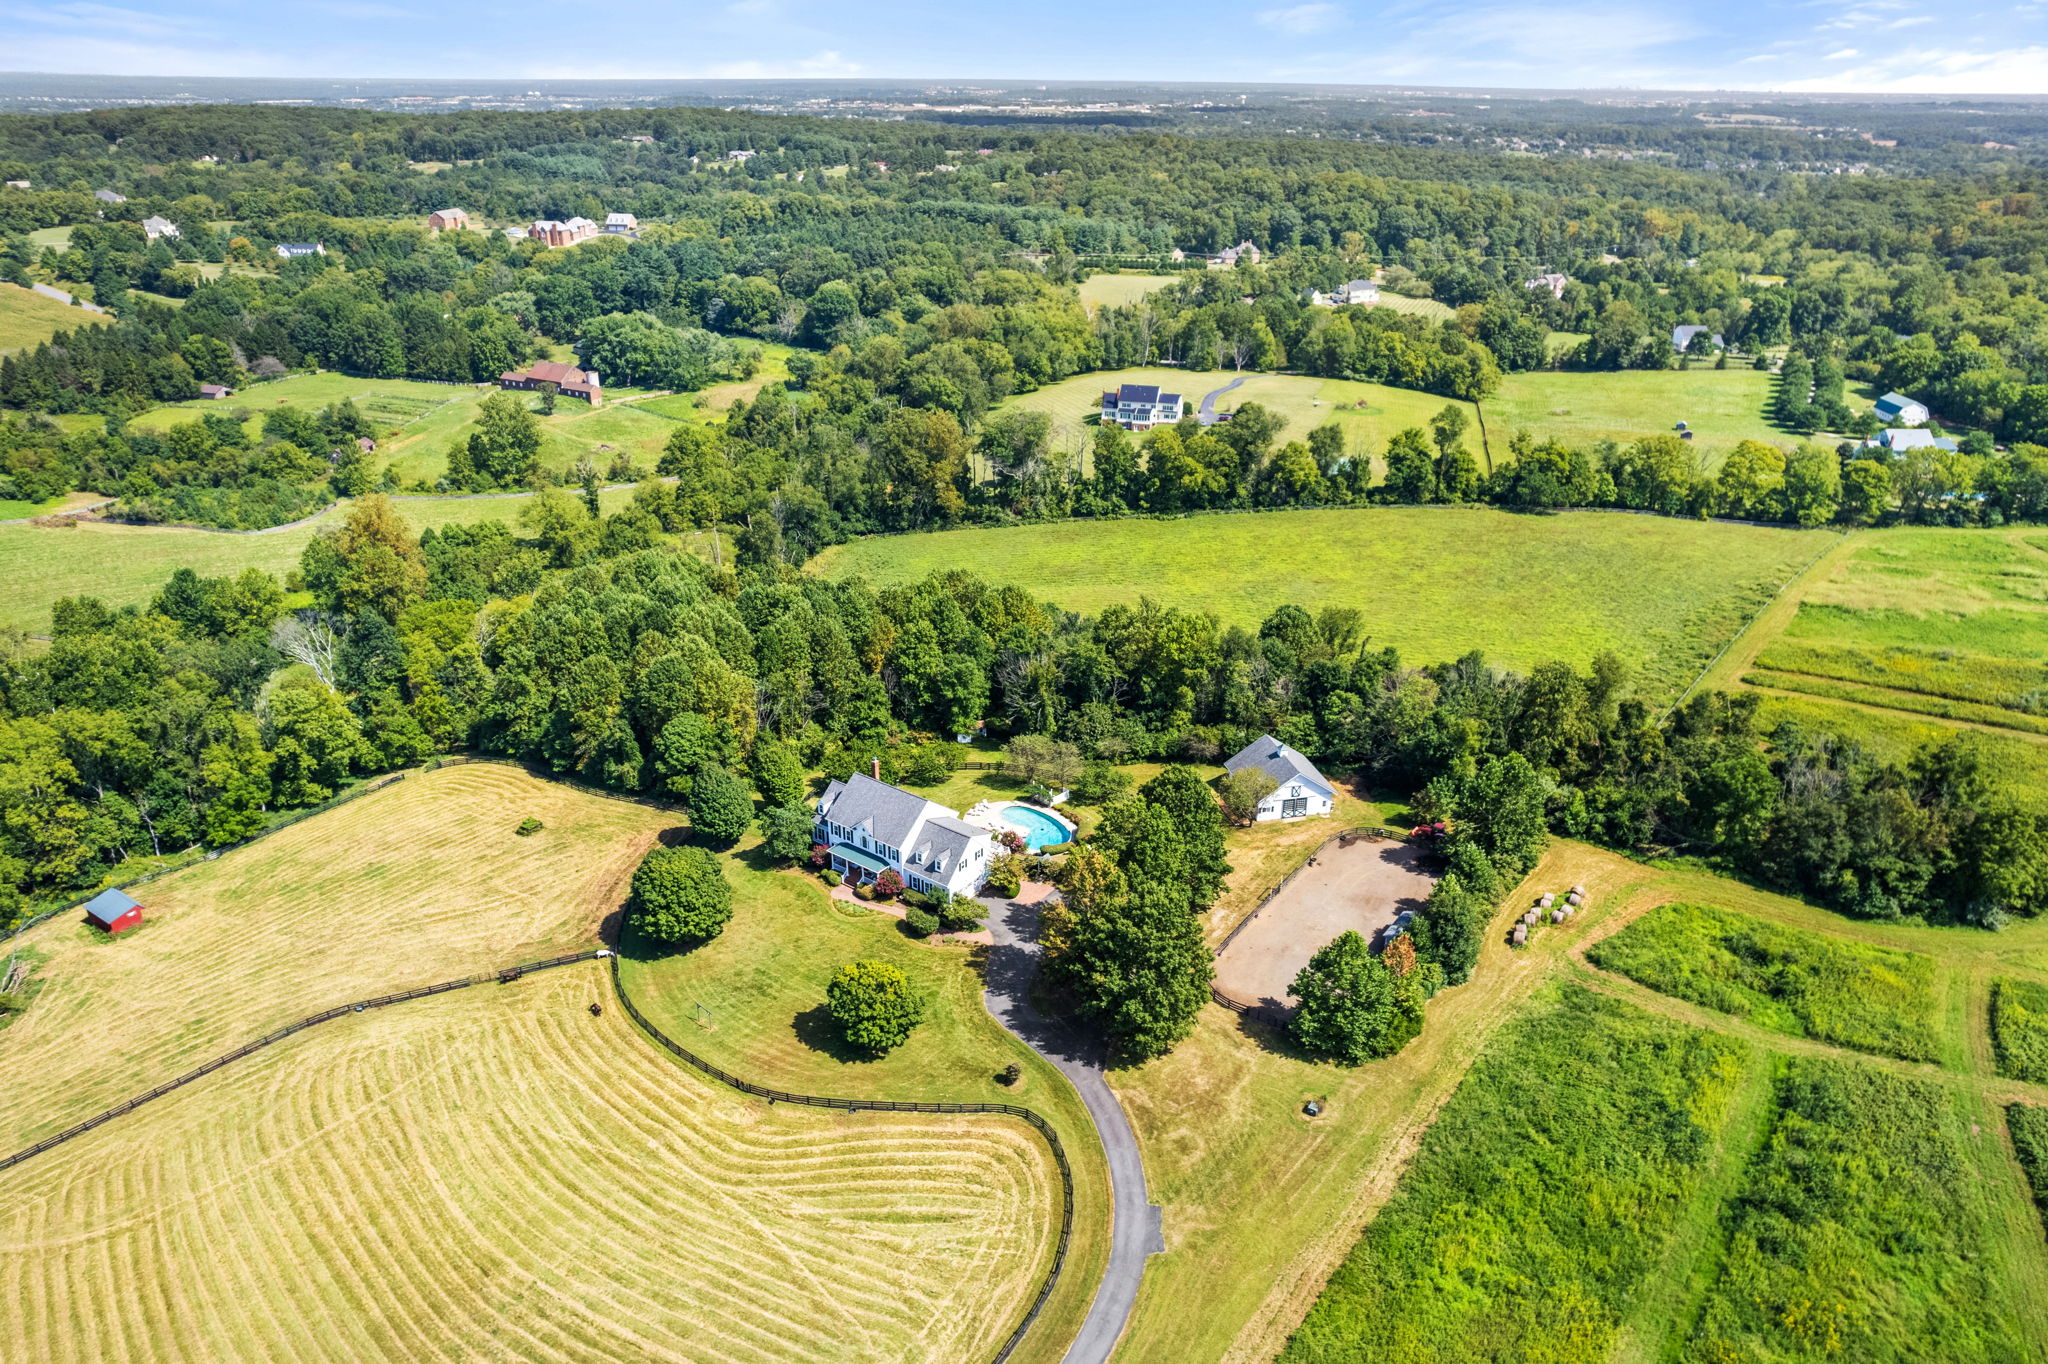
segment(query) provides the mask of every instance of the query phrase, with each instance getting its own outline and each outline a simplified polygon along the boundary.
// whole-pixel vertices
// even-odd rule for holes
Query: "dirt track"
[[[1244,924],[1219,955],[1215,985],[1224,995],[1243,1004],[1282,1009],[1294,1007],[1290,985],[1315,952],[1348,929],[1371,940],[1404,910],[1419,910],[1434,884],[1434,877],[1424,870],[1422,853],[1407,843],[1361,838],[1348,846],[1326,845],[1268,902]]]

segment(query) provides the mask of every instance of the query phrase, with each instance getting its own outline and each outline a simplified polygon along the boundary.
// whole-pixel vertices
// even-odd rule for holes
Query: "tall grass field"
[[[1695,433],[1692,441],[1703,463],[1712,469],[1739,440],[1754,439],[1790,448],[1799,437],[1776,427],[1767,414],[1777,383],[1774,375],[1739,367],[1722,370],[1703,367],[1686,370],[1601,372],[1534,371],[1504,376],[1499,391],[1482,403],[1489,433],[1500,449],[1517,429],[1579,446],[1607,439],[1625,443],[1651,435],[1675,434],[1680,421]]]
[[[860,574],[882,583],[912,582],[932,572],[964,567],[1070,609],[1090,613],[1143,598],[1216,615],[1225,624],[1253,626],[1280,604],[1360,607],[1375,645],[1395,645],[1412,664],[1448,660],[1479,648],[1496,664],[1522,668],[1557,658],[1585,667],[1598,652],[1611,649],[1635,668],[1641,695],[1670,701],[1828,539],[1830,534],[1590,512],[1541,517],[1474,508],[1375,508],[1072,523],[872,538],[829,550],[813,564],[835,578]]]
[[[1919,954],[1835,938],[1704,905],[1677,903],[1661,906],[1588,949],[1588,957],[1596,966],[1623,974],[1652,989],[1739,1017],[1773,1031],[1908,1060],[1933,1060],[1937,1053],[1933,959]]]
[[[1742,1042],[1660,1019],[1579,987],[1565,986],[1502,1031],[1431,1127],[1393,1199],[1375,1218],[1279,1357],[1283,1364],[1325,1364],[1370,1359],[1452,1363],[1470,1360],[1570,1360],[1610,1358],[1633,1300],[1656,1269],[1681,1213],[1702,1182],[1748,1056]]]

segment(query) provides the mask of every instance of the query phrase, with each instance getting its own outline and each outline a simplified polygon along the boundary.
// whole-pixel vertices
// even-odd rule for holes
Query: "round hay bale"
[[[1586,893],[1584,885],[1576,885],[1570,889],[1572,894],[1582,896]]]
[[[1538,907],[1543,908],[1547,908],[1551,906],[1555,899],[1555,894],[1546,893],[1540,896],[1537,902]]]
[[[1522,946],[1526,944],[1528,931],[1525,925],[1517,924],[1513,930],[1511,937],[1511,941],[1514,946]]]
[[[1560,908],[1552,911],[1551,919],[1552,923],[1556,924],[1564,922],[1569,916],[1569,910]]]

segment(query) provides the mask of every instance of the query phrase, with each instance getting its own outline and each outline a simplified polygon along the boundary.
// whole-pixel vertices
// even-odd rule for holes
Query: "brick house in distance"
[[[458,208],[448,208],[430,213],[427,220],[430,230],[436,232],[465,229],[470,226],[469,214]]]
[[[559,395],[581,399],[594,408],[602,405],[601,379],[597,371],[587,371],[566,363],[542,360],[534,362],[525,369],[501,373],[498,380],[501,388],[533,391],[543,383],[555,383]]]
[[[550,247],[562,247],[575,244],[597,234],[597,224],[587,218],[573,217],[565,222],[553,220],[538,220],[531,224],[527,231],[527,239],[541,242]]]

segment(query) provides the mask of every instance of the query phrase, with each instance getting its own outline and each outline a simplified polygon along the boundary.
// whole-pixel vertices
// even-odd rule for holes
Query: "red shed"
[[[95,924],[111,935],[120,933],[139,925],[143,917],[142,906],[119,889],[108,889],[86,904],[86,913]]]

